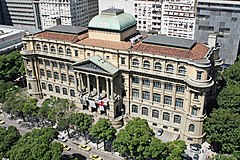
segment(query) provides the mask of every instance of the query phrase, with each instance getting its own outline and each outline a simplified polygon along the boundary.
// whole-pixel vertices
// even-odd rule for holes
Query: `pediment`
[[[88,71],[96,72],[100,73],[109,74],[111,73],[109,73],[101,68],[101,67],[97,65],[90,61],[85,61],[87,62],[82,62],[73,64],[72,66],[73,70],[74,68],[77,69]]]

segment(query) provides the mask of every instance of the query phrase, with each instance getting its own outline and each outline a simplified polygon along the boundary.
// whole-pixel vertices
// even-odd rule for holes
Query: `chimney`
[[[215,33],[211,34],[208,36],[208,45],[211,47],[215,47],[217,43],[217,34]]]

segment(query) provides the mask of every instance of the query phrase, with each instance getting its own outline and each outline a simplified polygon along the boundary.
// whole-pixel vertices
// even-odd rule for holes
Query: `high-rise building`
[[[195,35],[195,39],[202,42],[206,42],[209,34],[214,33],[219,33],[218,39],[219,44],[220,42],[221,47],[220,51],[220,55],[223,59],[225,64],[233,64],[237,57],[237,54],[240,53],[240,1],[232,0],[199,0],[197,10],[197,18]]]
[[[32,28],[41,29],[41,24],[39,16],[39,10],[38,5],[34,3],[36,2],[37,3],[38,0],[3,0],[2,3],[2,9],[4,20],[4,24],[8,25],[19,26],[23,27],[23,29],[29,28],[30,29]]]
[[[137,29],[141,31],[145,31],[147,32],[151,30],[157,31],[159,34],[161,30],[161,20],[162,0],[146,0],[148,1],[142,0],[135,0],[134,3],[134,15],[137,21]]]
[[[196,0],[164,0],[162,6],[162,11],[161,34],[164,34],[168,36],[179,37],[181,38],[194,39],[195,24],[196,16]]]
[[[41,16],[42,28],[45,29],[57,25],[63,25],[82,26],[87,26],[89,22],[94,16],[98,14],[98,0],[40,0],[40,8]]]
[[[215,95],[215,80],[218,67],[222,64],[221,58],[218,57],[219,48],[216,44],[216,35],[210,35],[208,44],[198,43],[193,40],[157,35],[148,36],[140,40],[141,35],[136,35],[137,31],[136,21],[133,16],[118,9],[108,9],[92,19],[87,28],[72,26],[55,26],[37,34],[26,36],[24,39],[24,49],[21,53],[24,58],[24,62],[27,78],[28,94],[34,97],[39,98],[54,96],[61,98],[68,99],[76,104],[80,112],[84,110],[89,113],[95,112],[109,118],[115,127],[121,126],[123,116],[126,121],[135,117],[140,117],[146,119],[151,127],[156,131],[160,128],[164,130],[163,135],[158,138],[163,138],[164,141],[169,141],[175,139],[182,139],[189,143],[201,143],[204,136],[203,126],[203,122],[206,116],[207,104]],[[137,43],[129,43],[128,38],[135,39]]]

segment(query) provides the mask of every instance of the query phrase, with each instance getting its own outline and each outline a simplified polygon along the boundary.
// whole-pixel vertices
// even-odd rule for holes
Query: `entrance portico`
[[[95,56],[82,61],[74,63],[71,67],[75,74],[76,80],[76,89],[79,93],[80,102],[82,105],[82,109],[87,109],[92,112],[96,111],[100,114],[105,114],[110,117],[115,118],[117,114],[116,113],[116,104],[119,100],[120,87],[118,78],[119,69],[107,61],[103,59],[99,56]]]

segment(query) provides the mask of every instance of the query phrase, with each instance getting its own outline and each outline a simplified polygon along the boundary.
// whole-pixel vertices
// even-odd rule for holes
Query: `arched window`
[[[48,46],[46,45],[43,46],[43,51],[46,52],[48,52]]]
[[[50,49],[52,53],[55,53],[56,52],[56,48],[53,46],[51,46],[51,49]]]
[[[61,54],[63,54],[63,48],[61,47],[58,48],[58,53]]]
[[[42,89],[46,90],[44,89],[46,89],[46,84],[42,82]]]
[[[178,72],[180,74],[186,74],[186,68],[184,66],[180,66]]]
[[[195,125],[191,124],[189,126],[189,132],[194,132],[195,130]]]
[[[29,82],[28,87],[30,91],[32,88],[31,84]]]
[[[180,124],[181,122],[181,116],[177,115],[174,115],[174,123],[176,123]]]
[[[39,51],[41,51],[41,47],[40,44],[37,44],[36,46],[36,50]]]
[[[162,68],[161,63],[160,62],[156,62],[155,65],[155,69],[157,70],[161,70]]]
[[[159,111],[157,110],[153,110],[152,113],[152,117],[157,118],[159,118]]]
[[[139,60],[137,59],[133,59],[132,65],[136,67],[140,66],[139,65]]]
[[[49,91],[53,91],[53,86],[50,84],[48,84],[48,89]]]
[[[70,95],[71,97],[75,97],[75,91],[71,89],[70,91]]]
[[[173,72],[174,68],[172,64],[168,64],[166,70],[168,72]]]
[[[144,60],[143,67],[146,68],[150,68],[150,62],[148,60]]]
[[[72,53],[70,48],[67,48],[66,53],[67,55],[71,56]]]
[[[69,95],[67,93],[67,89],[65,88],[63,88],[63,95]]]
[[[138,113],[138,106],[136,105],[132,105],[132,112],[134,113]]]
[[[148,116],[148,108],[144,107],[142,107],[142,115],[144,115]]]
[[[59,86],[55,86],[56,93],[60,93],[60,87]]]
[[[170,114],[166,112],[163,112],[163,120],[170,121]]]

